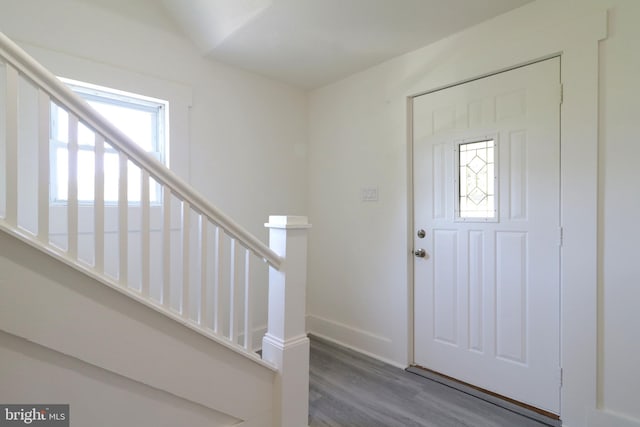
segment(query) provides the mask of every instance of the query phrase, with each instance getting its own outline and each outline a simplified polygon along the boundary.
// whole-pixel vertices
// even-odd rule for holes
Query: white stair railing
[[[308,343],[304,327],[304,291],[306,271],[306,217],[271,217],[269,224],[274,251],[221,212],[172,172],[118,130],[7,37],[0,32],[0,228],[52,255],[71,266],[229,348],[279,372],[275,393],[281,396],[277,402],[287,402],[276,409],[275,425],[306,425],[308,386]],[[50,118],[52,104],[69,115],[66,151],[68,185],[66,201],[52,201],[50,191],[52,150]],[[253,325],[253,276],[266,280],[267,269],[271,270],[269,284],[268,328],[264,361],[254,352]],[[95,136],[92,167],[95,171],[92,200],[78,200],[78,129],[85,126]],[[105,172],[105,154],[117,152],[118,174],[115,178]],[[140,175],[140,200],[130,200],[130,174]],[[118,203],[105,203],[105,184],[118,187]],[[150,191],[160,187],[161,201],[151,202]]]

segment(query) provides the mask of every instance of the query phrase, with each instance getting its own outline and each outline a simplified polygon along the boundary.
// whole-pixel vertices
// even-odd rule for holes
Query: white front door
[[[414,193],[414,274],[415,364],[557,415],[560,409],[559,290],[561,233],[560,226],[560,127],[560,59],[555,58],[417,97],[413,107]]]

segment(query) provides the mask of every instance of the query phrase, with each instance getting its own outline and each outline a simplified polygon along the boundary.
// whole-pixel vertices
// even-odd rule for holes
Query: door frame
[[[563,238],[560,256],[560,358],[562,370],[560,417],[568,425],[582,425],[598,407],[598,379],[601,368],[598,363],[598,334],[600,318],[598,310],[598,251],[597,246],[598,224],[598,112],[599,42],[607,37],[607,12],[604,8],[584,16],[572,24],[576,32],[566,36],[568,29],[543,37],[536,35],[492,60],[470,68],[471,75],[463,79],[435,81],[409,93],[406,98],[407,124],[407,289],[408,363],[414,363],[414,280],[413,233],[415,227],[413,193],[413,101],[415,97],[558,56],[561,63],[560,77],[563,90],[563,101],[560,108],[560,147],[561,164],[560,201],[562,234]]]

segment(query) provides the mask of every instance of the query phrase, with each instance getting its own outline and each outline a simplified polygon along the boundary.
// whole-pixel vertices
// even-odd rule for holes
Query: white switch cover
[[[362,201],[367,201],[369,202],[374,201],[372,202],[378,201],[378,187],[365,187],[361,188],[361,197]]]

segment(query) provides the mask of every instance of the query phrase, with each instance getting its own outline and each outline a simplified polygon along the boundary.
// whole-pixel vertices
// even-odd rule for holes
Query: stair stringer
[[[109,372],[231,417],[236,420],[233,424],[245,427],[267,427],[272,425],[273,389],[276,375],[275,371],[208,338],[59,261],[6,232],[0,231],[0,330],[17,337]],[[67,403],[62,395],[51,396],[51,402]]]

